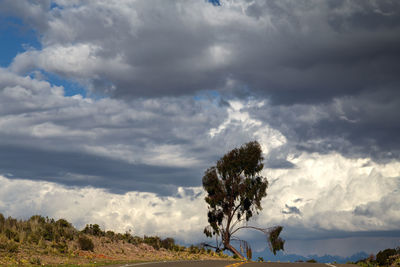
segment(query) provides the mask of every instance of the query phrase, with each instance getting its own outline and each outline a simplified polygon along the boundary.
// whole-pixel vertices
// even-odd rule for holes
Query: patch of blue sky
[[[218,91],[212,90],[203,90],[195,95],[194,97],[193,95],[193,99],[198,102],[210,102],[214,104],[215,105],[219,105],[222,99],[221,95]]]
[[[38,35],[33,29],[26,26],[21,19],[12,17],[0,17],[0,67],[8,67],[12,62],[15,57],[18,53],[22,53],[29,49],[41,49],[41,45],[38,39]]]
[[[63,9],[63,6],[59,5],[59,4],[52,1],[50,5],[50,9]]]
[[[83,98],[87,97],[87,89],[83,85],[78,82],[71,79],[67,79],[60,76],[56,74],[47,72],[41,70],[40,73],[43,77],[43,79],[47,81],[51,84],[57,86],[63,86],[64,90],[64,95],[67,96],[81,95]]]
[[[221,6],[220,0],[209,0],[207,1],[215,6]]]

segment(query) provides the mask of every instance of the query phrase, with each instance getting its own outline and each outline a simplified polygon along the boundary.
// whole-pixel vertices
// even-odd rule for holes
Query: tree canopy
[[[283,250],[284,242],[279,236],[283,228],[279,226],[264,228],[248,226],[247,223],[254,214],[258,214],[262,209],[261,204],[261,200],[268,195],[266,192],[268,185],[267,179],[260,174],[264,166],[261,146],[257,141],[252,141],[232,150],[226,154],[218,161],[216,165],[207,169],[202,179],[203,187],[207,193],[205,200],[208,205],[208,220],[209,224],[204,230],[205,235],[209,237],[216,236],[216,249],[228,250],[240,257],[244,259],[242,255],[230,242],[239,242],[241,252],[246,252],[247,257],[251,258],[251,249],[248,243],[244,240],[239,239],[235,234],[242,229],[254,229],[262,232],[266,235],[269,246],[274,254],[279,250]]]

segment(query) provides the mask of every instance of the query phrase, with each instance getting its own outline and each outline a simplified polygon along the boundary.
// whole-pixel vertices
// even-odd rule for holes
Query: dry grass
[[[0,252],[0,266],[27,265],[70,265],[74,264],[76,265],[102,263],[121,262],[162,261],[212,259],[228,259],[226,255],[213,252],[208,253],[204,251],[197,253],[190,253],[189,248],[182,251],[173,251],[162,248],[156,250],[151,246],[143,243],[138,245],[131,244],[121,240],[113,241],[106,237],[98,237],[90,236],[89,238],[94,242],[94,251],[86,251],[80,250],[77,241],[67,241],[68,249],[66,253],[60,253],[53,242],[47,241],[42,242],[38,245],[26,243],[20,244],[17,252]]]
[[[177,245],[172,238],[162,239],[158,237],[142,237],[133,236],[129,233],[122,234],[114,233],[110,231],[104,232],[96,225],[89,225],[80,232],[65,220],[61,219],[57,221],[39,216],[33,216],[28,220],[24,221],[11,218],[5,218],[0,212],[0,266],[15,266],[19,265],[30,266],[44,265],[57,266],[61,265],[78,266],[84,264],[91,266],[110,263],[149,261],[213,259],[225,259],[229,257],[223,254],[217,254],[211,251],[207,253],[204,249],[200,249],[196,247],[187,248]]]

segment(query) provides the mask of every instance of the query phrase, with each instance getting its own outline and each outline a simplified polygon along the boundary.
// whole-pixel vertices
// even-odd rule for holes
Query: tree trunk
[[[246,258],[239,253],[240,252],[236,250],[233,246],[228,243],[229,244],[225,244],[225,247],[240,258],[242,260],[246,260]]]

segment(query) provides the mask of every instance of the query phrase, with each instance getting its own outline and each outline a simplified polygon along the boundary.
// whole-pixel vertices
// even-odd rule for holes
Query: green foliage
[[[242,258],[244,257],[230,244],[232,236],[238,230],[245,228],[250,228],[262,231],[266,234],[270,234],[270,230],[259,228],[246,226],[242,226],[244,221],[249,221],[252,216],[262,210],[261,201],[267,195],[266,191],[268,186],[268,182],[266,178],[260,175],[263,168],[263,160],[261,146],[256,140],[245,144],[239,148],[236,148],[226,154],[213,166],[206,170],[202,180],[203,187],[207,193],[205,200],[208,205],[208,221],[209,225],[204,229],[204,234],[208,237],[216,236],[222,239],[223,250],[228,250]],[[284,241],[278,237],[283,227],[275,227],[268,239],[272,251],[276,254],[276,251],[283,249]],[[246,253],[251,253],[251,248],[246,244]],[[245,241],[236,239],[235,241],[243,242]],[[219,247],[218,240],[217,247]]]
[[[149,245],[156,249],[164,248],[168,250],[177,251],[185,251],[186,247],[175,244],[175,240],[169,237],[162,239],[157,236],[147,236],[141,237],[132,235],[130,230],[123,234],[110,231],[104,232],[98,224],[89,224],[81,231],[76,230],[71,223],[64,219],[60,219],[56,221],[39,215],[34,215],[25,221],[15,219],[11,217],[6,218],[0,212],[0,253],[4,251],[12,253],[18,251],[20,243],[28,243],[36,245],[42,249],[46,249],[47,252],[55,252],[64,254],[69,252],[68,241],[76,240],[80,249],[93,251],[94,245],[89,236],[107,237],[109,242],[120,240],[134,245],[138,245],[144,243]],[[205,252],[200,248],[196,248],[196,253]]]
[[[82,232],[86,234],[92,235],[95,236],[105,236],[105,232],[101,230],[100,226],[97,224],[88,224],[90,225],[86,225],[86,226]]]
[[[144,243],[149,245],[156,249],[157,251],[161,246],[161,241],[160,237],[156,236],[152,237],[154,236],[144,236],[143,241]]]
[[[197,247],[193,245],[191,245],[188,250],[190,252],[188,253],[194,254],[198,254],[200,251],[201,250]]]
[[[166,238],[161,241],[161,247],[166,248],[164,249],[172,250],[174,248],[175,244],[175,240],[172,238]]]
[[[398,254],[398,250],[397,252],[396,249],[386,249],[382,251],[379,251],[376,256],[376,261],[379,265],[383,266],[387,266],[391,264],[395,260],[392,260],[394,255]]]
[[[116,235],[113,231],[107,231],[105,234],[105,236],[111,239],[112,240],[114,240]]]
[[[310,260],[305,261],[308,263],[316,263],[318,262],[314,259],[310,259]]]
[[[2,214],[0,214],[0,235],[7,240],[6,241],[4,247],[0,247],[0,249],[3,249],[9,252],[17,252],[19,244],[26,243],[37,244],[41,248],[46,248],[46,242],[52,242],[52,248],[61,253],[65,253],[68,251],[67,240],[73,240],[78,231],[70,223],[64,219],[60,219],[57,221],[38,215],[34,215],[25,221],[21,220],[19,221],[13,218],[9,217],[6,220]]]
[[[213,231],[205,229],[205,235],[210,236],[220,234],[222,223],[224,218],[233,219],[231,215],[235,215],[239,221],[244,215],[247,222],[252,217],[254,213],[262,209],[261,204],[261,199],[267,195],[266,190],[268,186],[268,181],[259,174],[263,168],[262,160],[263,160],[261,147],[257,141],[250,142],[239,148],[236,148],[226,154],[217,162],[216,166],[211,167],[206,171],[202,181],[203,187],[208,194],[205,199],[209,206],[208,219]]]
[[[89,251],[93,251],[94,249],[94,245],[91,239],[86,236],[83,235],[78,238],[78,244],[80,249],[82,250]]]
[[[14,231],[8,228],[6,229],[5,229],[4,233],[7,238],[11,240],[17,241],[18,243],[18,236],[17,232]]]
[[[15,241],[11,240],[10,240],[6,237],[4,235],[0,235],[0,254],[1,252],[1,251],[10,252],[10,253],[17,252],[18,250],[18,245]]]
[[[50,246],[53,248],[58,252],[64,254],[68,252],[68,246],[66,242],[64,241],[60,242],[52,242],[54,243]],[[79,238],[78,241],[79,243]]]
[[[260,262],[264,262],[264,258],[262,257],[258,257],[257,261]]]
[[[40,258],[36,257],[34,257],[30,259],[30,264],[37,265],[41,265],[41,261]]]

